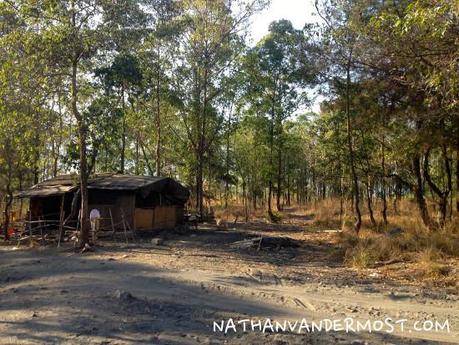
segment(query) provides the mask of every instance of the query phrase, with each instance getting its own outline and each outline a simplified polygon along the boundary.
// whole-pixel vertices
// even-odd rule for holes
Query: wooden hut
[[[114,225],[118,229],[123,226],[123,221],[127,222],[130,228],[136,230],[167,229],[172,228],[183,222],[184,212],[184,206],[189,196],[189,191],[183,186],[172,178],[114,174],[100,174],[89,179],[88,183],[89,205],[90,210],[96,208],[101,212],[101,228],[111,229]],[[18,197],[29,198],[29,210],[31,219],[57,220],[77,217],[80,205],[79,199],[79,179],[77,175],[61,175],[38,184],[18,194]]]

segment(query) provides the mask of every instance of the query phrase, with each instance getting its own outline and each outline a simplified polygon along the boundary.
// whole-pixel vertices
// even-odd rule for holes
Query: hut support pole
[[[64,222],[64,208],[65,194],[63,194],[61,198],[60,212],[59,225],[59,232],[58,243],[57,247],[61,247],[60,246],[61,241],[63,241],[64,233],[63,220]]]
[[[126,226],[126,220],[124,214],[124,212],[122,208],[120,208],[122,220],[124,231],[124,232],[126,243],[128,243],[127,231]]]
[[[46,222],[47,221],[43,219],[43,223],[40,222],[39,224],[40,228],[40,232],[41,240],[42,245],[46,244],[45,243],[44,239],[43,228],[47,226]],[[39,219],[41,220],[42,218],[40,217]]]
[[[132,240],[135,241],[134,231],[133,230],[130,225],[128,221],[125,220],[125,223],[128,230],[130,231]],[[123,213],[124,215],[124,211],[122,211]]]
[[[112,239],[116,238],[115,237],[115,229],[112,213],[111,208],[109,208],[109,212],[111,224],[112,230]]]
[[[31,213],[29,213],[29,220],[28,224],[29,228],[29,246],[31,247],[33,246],[32,237],[32,232]]]

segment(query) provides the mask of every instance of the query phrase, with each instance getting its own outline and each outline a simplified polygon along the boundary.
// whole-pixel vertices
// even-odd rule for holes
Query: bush
[[[418,254],[417,260],[422,271],[422,276],[429,278],[441,278],[449,275],[450,270],[449,266],[445,265],[438,262],[444,258],[442,254],[437,248],[431,247],[424,250]]]
[[[268,212],[268,216],[271,222],[275,223],[279,223],[282,219],[282,215],[280,213],[276,212],[272,212],[270,215]]]
[[[357,247],[352,249],[350,248],[346,251],[345,256],[345,263],[351,267],[362,268],[367,268],[373,265],[375,261],[371,248],[362,245],[358,245]]]
[[[438,263],[449,257],[459,257],[459,237],[455,234],[447,231],[435,232],[405,232],[397,236],[391,236],[375,233],[371,231],[362,231],[359,237],[353,233],[345,232],[339,234],[339,242],[342,247],[344,254],[344,263],[352,267],[365,268],[372,266],[379,261],[385,261],[395,259],[405,260],[418,262],[426,277],[438,277],[448,275],[449,267]]]

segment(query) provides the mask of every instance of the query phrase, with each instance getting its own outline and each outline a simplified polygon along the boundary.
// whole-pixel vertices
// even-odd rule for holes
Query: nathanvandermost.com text
[[[414,320],[386,318],[379,320],[365,320],[348,317],[339,319],[325,319],[313,320],[304,318],[295,320],[273,320],[269,318],[263,319],[231,319],[213,321],[213,332],[218,333],[260,332],[265,333],[277,333],[286,332],[302,334],[308,333],[329,332],[347,332],[345,333],[376,332],[394,333],[405,332],[442,332],[449,333],[451,332],[449,320]]]

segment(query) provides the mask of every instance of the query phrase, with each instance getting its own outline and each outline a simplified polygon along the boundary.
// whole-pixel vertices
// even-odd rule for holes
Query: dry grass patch
[[[459,279],[457,269],[453,268],[459,260],[459,234],[445,229],[437,232],[419,231],[405,231],[398,235],[392,236],[365,230],[358,237],[354,234],[349,232],[340,233],[338,241],[343,251],[345,264],[351,267],[360,268],[378,267],[382,265],[398,262],[409,262],[417,273],[416,279],[430,282],[434,285],[457,286]]]
[[[427,248],[418,254],[417,257],[418,266],[421,270],[424,277],[429,278],[440,278],[448,276],[451,270],[449,266],[441,263],[444,259],[441,254],[437,249],[431,248]]]
[[[314,224],[320,227],[333,228],[341,228],[340,211],[340,203],[339,199],[325,199],[311,204],[311,206],[307,208],[306,213],[313,215]]]
[[[215,206],[213,211],[215,219],[216,219],[217,223],[234,223],[242,221],[245,221],[246,213],[243,205],[228,205],[227,209],[223,206]],[[265,221],[268,219],[267,212],[262,209],[252,210],[254,209],[248,209],[248,220],[258,220]]]

